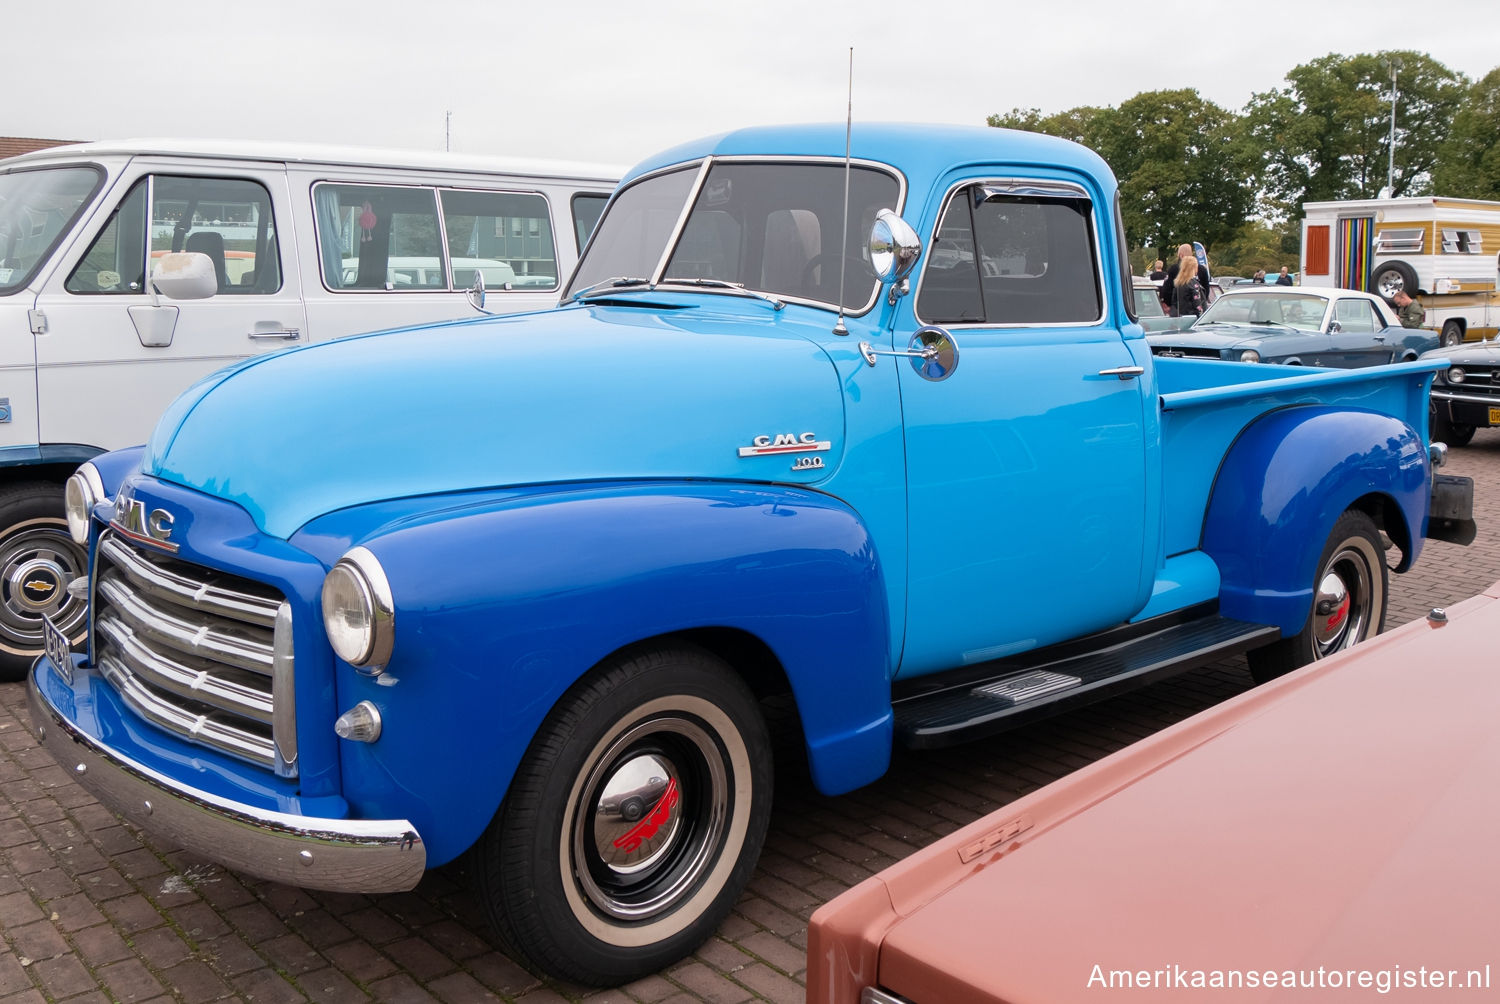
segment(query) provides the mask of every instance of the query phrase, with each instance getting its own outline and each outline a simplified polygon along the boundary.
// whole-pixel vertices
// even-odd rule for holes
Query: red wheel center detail
[[[1326,622],[1326,627],[1330,630],[1334,629],[1345,620],[1348,615],[1350,608],[1350,598],[1346,596],[1335,611],[1329,616]]]
[[[661,797],[646,816],[633,828],[613,842],[614,846],[628,852],[634,852],[645,841],[656,835],[660,828],[668,822],[671,810],[680,799],[676,778],[672,778],[669,782]]]

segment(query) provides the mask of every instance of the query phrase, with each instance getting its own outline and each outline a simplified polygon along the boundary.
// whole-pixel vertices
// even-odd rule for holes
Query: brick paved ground
[[[783,772],[767,847],[760,868],[732,917],[690,960],[622,989],[600,993],[536,979],[501,953],[484,927],[459,865],[435,870],[410,894],[374,897],[313,893],[246,878],[138,834],[95,803],[37,746],[27,722],[20,685],[0,686],[0,922],[7,951],[0,953],[0,1004],[49,1001],[378,1001],[675,1002],[802,1001],[806,920],[817,906],[840,891],[954,828],[1170,723],[1242,691],[1251,683],[1239,658],[1003,737],[933,754],[899,754],[884,780],[842,798],[819,797],[793,763]],[[1476,593],[1500,576],[1500,431],[1481,431],[1468,449],[1454,451],[1448,472],[1474,476],[1481,536],[1469,549],[1430,542],[1417,571],[1392,579],[1391,625]]]

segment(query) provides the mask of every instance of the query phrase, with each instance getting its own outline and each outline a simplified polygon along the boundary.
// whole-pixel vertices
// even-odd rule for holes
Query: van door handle
[[[1103,376],[1116,376],[1122,381],[1132,379],[1144,373],[1144,367],[1140,366],[1123,366],[1099,371],[1098,375]]]
[[[251,331],[248,335],[251,339],[265,339],[294,340],[300,339],[300,330],[296,328],[273,328],[262,329],[257,325],[256,329]]]

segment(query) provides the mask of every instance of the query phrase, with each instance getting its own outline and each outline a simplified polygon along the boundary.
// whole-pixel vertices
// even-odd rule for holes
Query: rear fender
[[[438,863],[464,850],[488,824],[539,725],[569,687],[603,659],[643,641],[704,631],[742,632],[759,639],[780,663],[796,700],[815,781],[824,792],[841,792],[874,780],[888,765],[892,729],[887,609],[875,547],[859,517],[839,500],[811,491],[785,487],[697,483],[575,486],[444,510],[398,522],[359,541],[380,559],[397,607],[395,649],[386,673],[374,680],[340,666],[340,707],[371,699],[382,709],[385,731],[376,745],[342,744],[347,797],[373,818],[396,808],[422,832]]]
[[[1286,637],[1301,631],[1311,606],[1313,577],[1330,530],[1341,513],[1352,507],[1366,509],[1404,551],[1398,571],[1404,571],[1419,555],[1429,502],[1430,464],[1419,432],[1400,419],[1376,412],[1319,406],[1298,406],[1275,411],[1248,426],[1230,448],[1217,474],[1205,517],[1201,548],[1218,564],[1222,579],[1219,608],[1227,617],[1279,626]]]

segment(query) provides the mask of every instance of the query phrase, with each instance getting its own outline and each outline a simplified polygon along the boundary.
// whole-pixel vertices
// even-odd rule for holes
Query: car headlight
[[[337,656],[367,675],[378,675],[389,661],[394,646],[394,605],[388,581],[378,559],[365,547],[355,547],[344,554],[325,578],[321,596],[325,632]]]
[[[105,491],[98,470],[90,463],[84,463],[65,483],[65,513],[70,536],[79,546],[87,546],[89,539],[93,507],[105,498]]]
[[[1455,366],[1447,370],[1446,378],[1448,382],[1456,384],[1462,384],[1466,378],[1466,374],[1462,368]]]
[[[1240,361],[1250,363],[1259,363],[1261,358],[1259,353],[1256,350],[1248,349],[1241,352],[1240,357]]]

